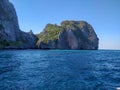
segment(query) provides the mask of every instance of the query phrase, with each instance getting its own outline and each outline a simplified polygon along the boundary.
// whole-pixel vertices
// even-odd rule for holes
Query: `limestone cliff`
[[[20,30],[18,23],[18,21],[15,9],[13,5],[8,1],[10,0],[0,0],[0,49],[24,49],[29,48],[27,49],[36,48],[36,46],[41,49],[98,49],[98,41],[99,41],[97,36],[94,30],[91,25],[84,21],[63,21],[60,26],[51,24],[48,24],[43,31],[39,35],[35,36],[32,31],[28,32],[24,32]],[[38,38],[38,42],[37,40]],[[37,45],[36,43],[37,41]]]
[[[4,39],[8,41],[16,41],[16,40],[19,36],[20,29],[19,28],[17,16],[13,5],[8,1],[10,0],[0,0],[0,28],[1,26],[0,31],[0,38]]]
[[[37,39],[33,33],[27,33],[20,30],[18,23],[18,21],[15,9],[12,3],[9,2],[9,0],[0,0],[0,48],[17,48],[15,49],[22,48],[35,48],[35,46]]]
[[[48,24],[43,31],[43,32],[40,33],[38,37],[39,39],[37,43],[38,48],[45,49],[98,49],[98,44],[99,40],[92,26],[86,22],[84,21],[63,21],[61,24],[61,26],[53,25],[52,24]]]

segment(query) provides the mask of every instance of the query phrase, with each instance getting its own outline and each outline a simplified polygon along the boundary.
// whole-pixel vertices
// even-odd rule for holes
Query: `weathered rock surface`
[[[2,28],[0,30],[0,34],[4,34],[2,35],[4,36],[0,35],[2,39],[3,37],[4,39],[10,41],[8,40],[12,41],[16,41],[16,40],[19,36],[20,29],[19,28],[17,16],[13,5],[8,1],[10,0],[0,0],[0,25]]]
[[[21,34],[20,39],[23,43],[22,48],[28,48],[29,49],[36,48],[37,37],[33,34],[32,30],[31,29],[30,32],[26,32],[28,33],[21,31],[20,34]]]
[[[89,49],[87,50],[92,49],[98,49],[98,44],[99,40],[94,30],[91,25],[84,21],[63,21],[61,24],[61,26],[53,25],[48,24],[44,30],[40,34],[38,37],[39,39],[37,43],[38,47],[38,48],[45,49]]]
[[[23,48],[36,48],[35,44],[36,46],[36,43],[37,39],[35,35],[31,32],[27,33],[20,30],[18,23],[18,21],[15,9],[13,5],[11,5],[13,4],[8,1],[10,0],[0,0],[0,48],[5,48],[10,49],[8,48],[13,48],[17,49],[21,48],[25,49]]]
[[[8,1],[10,0],[0,0],[0,49],[26,49],[37,48],[37,47],[41,49],[98,49],[98,41],[99,41],[97,36],[94,30],[91,25],[84,21],[63,21],[60,26],[56,25],[48,24],[43,31],[38,35],[34,35],[32,31],[28,32],[24,32],[20,30],[16,13],[14,6]],[[37,41],[37,45],[36,43]]]

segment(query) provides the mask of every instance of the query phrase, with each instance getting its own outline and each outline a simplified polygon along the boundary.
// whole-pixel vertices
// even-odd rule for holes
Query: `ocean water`
[[[116,90],[117,87],[120,87],[120,51],[118,50],[1,50],[0,53],[0,90]]]

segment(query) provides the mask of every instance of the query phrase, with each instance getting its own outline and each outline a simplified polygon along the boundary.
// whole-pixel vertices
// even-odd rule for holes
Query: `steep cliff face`
[[[43,32],[42,31],[38,37],[39,39],[37,43],[38,48],[45,49],[98,49],[98,41],[99,41],[97,36],[94,30],[91,25],[84,21],[63,21],[61,24],[61,26],[54,25],[48,24],[46,27]]]
[[[28,33],[24,32],[19,29],[18,21],[15,9],[13,5],[11,5],[13,4],[8,1],[10,0],[0,0],[0,48],[14,48],[18,49],[19,48],[35,48],[36,46],[35,47],[37,39],[33,33]]]
[[[1,38],[3,38],[8,41],[10,40],[11,41],[16,41],[19,36],[20,29],[19,28],[17,16],[13,5],[8,1],[10,0],[0,0],[0,25],[1,27],[0,32],[1,36],[0,34]]]
[[[21,48],[28,48],[29,49],[36,48],[37,37],[33,34],[32,30],[29,31],[31,32],[26,32],[28,33],[21,31],[20,34],[20,42],[21,40],[23,44],[22,44]]]

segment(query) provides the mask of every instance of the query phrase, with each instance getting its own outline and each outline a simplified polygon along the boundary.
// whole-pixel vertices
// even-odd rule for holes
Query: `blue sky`
[[[82,20],[86,21],[92,25],[100,40],[99,48],[102,49],[120,49],[120,0],[10,0],[14,5],[15,8],[17,12],[19,23],[21,30],[28,32],[31,28],[32,29],[34,33],[38,33],[42,31],[44,28],[46,24],[50,23],[59,25],[61,21],[66,20]]]

